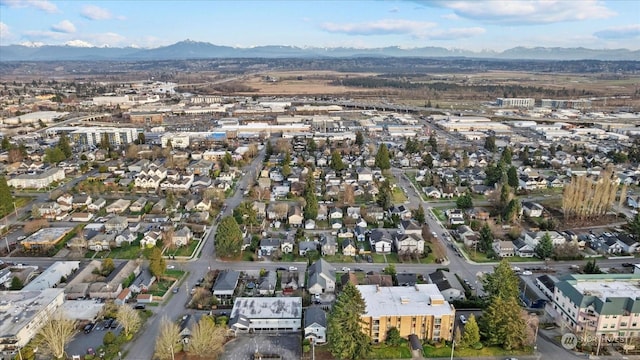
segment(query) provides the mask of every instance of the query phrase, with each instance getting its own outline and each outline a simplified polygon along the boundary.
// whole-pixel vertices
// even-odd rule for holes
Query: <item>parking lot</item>
[[[85,333],[81,328],[67,347],[67,354],[72,355],[79,355],[83,356],[86,355],[89,348],[96,349],[102,345],[104,336],[109,330],[116,335],[120,334],[122,327],[104,329],[104,321],[99,321],[90,333]]]
[[[280,355],[282,360],[299,360],[301,357],[301,339],[299,335],[291,334],[240,334],[234,339],[225,345],[224,352],[220,358],[222,360],[245,360],[252,359],[256,351],[264,355]]]

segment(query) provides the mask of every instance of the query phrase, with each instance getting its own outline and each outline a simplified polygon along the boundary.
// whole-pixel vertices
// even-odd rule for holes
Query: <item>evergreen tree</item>
[[[61,147],[55,147],[46,149],[45,152],[44,162],[49,163],[56,164],[65,160],[66,158],[63,152],[60,148]]]
[[[496,139],[494,135],[489,135],[491,136],[486,137],[484,147],[487,150],[491,152],[495,152],[497,149],[496,143]]]
[[[392,205],[392,194],[391,189],[388,182],[384,181],[380,184],[379,188],[379,192],[377,198],[377,204],[383,208],[384,210],[388,210]]]
[[[149,256],[149,270],[153,276],[159,279],[163,276],[166,268],[166,262],[159,247],[153,247]]]
[[[508,204],[504,213],[503,218],[506,221],[511,223],[515,223],[519,218],[521,213],[522,208],[521,204],[519,200],[514,198]]]
[[[483,227],[481,228],[478,243],[478,250],[485,253],[489,253],[492,249],[494,238],[491,230],[489,226],[485,223]]]
[[[508,147],[505,147],[501,155],[500,163],[501,162],[508,165],[510,165],[512,162],[512,158],[513,154],[511,148],[507,146]]]
[[[103,133],[101,137],[100,145],[99,147],[104,150],[109,151],[111,151],[111,144],[109,140],[109,136],[107,133]],[[166,146],[170,146],[169,144]]]
[[[341,171],[341,170],[345,169],[345,166],[342,160],[342,156],[340,154],[337,150],[333,150],[331,154],[331,168],[337,172]]]
[[[313,138],[310,138],[307,142],[307,150],[310,152],[315,152],[317,149],[317,144]]]
[[[273,154],[273,148],[272,144],[270,140],[268,140],[265,146],[265,160],[268,160]]]
[[[499,201],[499,208],[501,209],[505,209],[508,203],[511,201],[512,197],[511,189],[509,185],[504,183],[501,187],[501,189]]]
[[[491,300],[489,305],[483,314],[481,320],[481,331],[487,345],[498,345],[508,350],[519,348],[524,345],[527,337],[526,332],[526,323],[520,314],[521,308],[516,298],[512,297],[505,299],[497,297]]]
[[[9,289],[12,290],[21,290],[24,286],[23,281],[22,283],[21,279],[16,276],[13,276],[11,281]]]
[[[438,152],[438,145],[436,137],[434,132],[432,132],[429,137],[428,142],[431,147],[431,152]]]
[[[630,234],[635,236],[637,238],[635,239],[640,239],[640,213],[638,213],[632,219],[628,221],[628,226],[629,232]]]
[[[431,154],[429,152],[422,157],[423,165],[424,166],[429,167],[427,168],[432,169],[433,167],[433,162],[434,160]]]
[[[376,154],[375,159],[375,165],[382,170],[385,170],[390,169],[391,166],[390,161],[390,157],[387,146],[383,143],[381,143]]]
[[[395,327],[391,327],[387,332],[386,336],[385,343],[390,346],[396,346],[400,345],[402,341],[402,337],[400,335],[399,330]]]
[[[418,207],[417,209],[413,211],[412,217],[420,224],[424,224],[426,216],[425,215],[425,211],[421,203]]]
[[[137,138],[137,142],[140,146],[141,145],[146,143],[146,138],[143,132],[139,132]]]
[[[480,342],[480,332],[478,324],[473,313],[469,317],[464,327],[464,332],[462,336],[461,343],[461,347],[469,347],[474,345]]]
[[[601,274],[602,272],[597,264],[595,259],[592,259],[587,261],[587,262],[583,267],[583,273],[588,274]]]
[[[12,194],[9,186],[5,177],[0,175],[0,213],[5,215],[9,213],[13,210],[14,198]]]
[[[517,173],[517,169],[513,166],[512,166],[508,168],[507,173],[507,181],[509,185],[510,186],[515,189],[519,186],[519,181]]]
[[[494,272],[486,274],[484,281],[484,289],[492,298],[497,297],[502,299],[517,298],[519,293],[518,285],[519,283],[518,277],[512,269],[510,264],[505,258],[494,268]]]
[[[64,155],[65,159],[70,157],[73,155],[73,151],[70,144],[69,139],[66,133],[62,133],[59,138],[58,146]]]
[[[334,357],[340,360],[349,360],[366,359],[369,355],[371,351],[371,338],[363,332],[361,316],[365,311],[365,303],[360,293],[353,284],[347,283],[338,297],[328,316],[327,327],[327,337],[329,344],[329,350]]]
[[[306,203],[304,209],[304,217],[306,220],[313,219],[317,218],[319,206],[315,191],[308,191],[305,197]]]
[[[536,256],[542,259],[544,259],[548,258],[552,255],[553,251],[553,244],[550,236],[548,232],[541,238],[541,239],[534,249]]]
[[[360,131],[356,131],[356,136],[355,143],[357,146],[361,146],[364,145],[364,136],[362,132]]]
[[[457,198],[456,202],[456,206],[461,209],[469,209],[473,207],[473,200],[471,196],[472,195],[467,192]]]
[[[218,226],[215,239],[216,253],[221,257],[233,257],[239,253],[242,245],[242,233],[238,224],[234,217],[228,215],[221,220]]]

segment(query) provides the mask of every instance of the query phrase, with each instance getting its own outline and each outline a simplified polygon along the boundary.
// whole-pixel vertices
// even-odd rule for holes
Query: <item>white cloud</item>
[[[458,15],[454,13],[450,13],[450,14],[441,15],[440,17],[444,19],[454,21],[462,19]]]
[[[456,28],[437,30],[428,33],[425,37],[426,39],[437,40],[452,40],[472,37],[483,34],[486,32],[484,28],[478,27],[471,27],[469,28]]]
[[[60,12],[57,6],[51,2],[47,0],[0,0],[0,5],[9,7],[14,8],[27,8],[32,7],[43,11],[49,13],[56,13]]]
[[[10,37],[11,35],[10,31],[9,26],[2,22],[0,22],[0,39],[2,39]]]
[[[109,10],[107,9],[92,5],[84,5],[80,13],[82,16],[90,20],[107,20],[113,18],[113,16]]]
[[[515,24],[539,24],[609,18],[617,14],[610,9],[600,1],[596,0],[569,1],[563,0],[532,0],[526,1],[496,0],[479,4],[477,1],[449,0],[450,1],[420,2],[428,5],[446,8],[453,10],[455,14],[461,17],[494,23]]]
[[[51,28],[52,31],[64,33],[72,33],[76,32],[76,28],[74,24],[68,20],[64,20],[60,22],[60,23],[52,25]]]
[[[634,25],[629,25],[609,28],[598,31],[594,33],[594,36],[601,39],[624,39],[640,37],[640,24],[632,24]]]
[[[322,24],[320,28],[332,33],[343,33],[349,35],[388,35],[407,34],[415,36],[423,36],[430,29],[437,25],[431,22],[423,22],[406,20],[386,19],[377,21],[361,23],[348,23],[344,24],[328,23]]]
[[[109,32],[105,33],[91,34],[86,37],[91,43],[98,44],[103,47],[107,46],[110,47],[124,46],[129,44],[125,42],[128,41],[125,37],[116,33]]]

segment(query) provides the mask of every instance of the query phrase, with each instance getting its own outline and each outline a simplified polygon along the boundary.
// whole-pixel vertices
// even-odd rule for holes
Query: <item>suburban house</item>
[[[447,301],[462,300],[466,297],[463,289],[453,287],[450,282],[448,278],[450,273],[442,270],[438,270],[428,275],[428,282],[437,286],[440,292]],[[455,281],[452,282],[456,283]]]
[[[146,247],[148,248],[156,246],[157,242],[158,241],[162,239],[162,233],[159,231],[149,231],[144,234],[144,237],[140,240],[140,244],[142,248]]]
[[[264,239],[260,240],[258,252],[259,257],[260,256],[269,256],[273,253],[280,248],[280,240],[276,238],[262,238]]]
[[[294,249],[295,241],[293,237],[286,237],[286,238],[282,240],[280,245],[281,247],[281,252],[284,254],[288,254],[292,253]]]
[[[135,212],[138,213],[143,211],[145,206],[146,205],[148,200],[144,197],[140,197],[130,205],[129,209],[131,212]]]
[[[337,248],[336,238],[333,236],[328,234],[326,235],[322,235],[320,239],[321,247],[321,252],[323,256],[327,255],[332,256],[336,254]]]
[[[373,251],[374,249],[376,253],[382,254],[386,254],[390,253],[392,249],[393,239],[392,235],[388,230],[384,229],[373,229],[370,235],[370,244]]]
[[[118,233],[128,228],[128,221],[127,217],[123,216],[114,216],[108,220],[104,223],[104,228],[107,233],[112,233],[110,232]]]
[[[317,251],[318,247],[318,243],[314,241],[303,241],[299,242],[298,247],[299,251],[298,252],[300,256],[306,256],[309,251]]]
[[[295,205],[290,207],[290,209],[288,219],[289,225],[298,227],[302,226],[304,219],[301,207],[297,205]]]
[[[308,340],[317,344],[322,344],[326,342],[326,335],[327,325],[326,314],[324,310],[320,307],[310,306],[312,307],[307,307],[304,313],[304,338]]]
[[[511,257],[515,256],[515,252],[516,252],[514,245],[512,241],[506,241],[498,240],[493,243],[493,249],[496,254],[500,257]]]
[[[103,208],[105,205],[106,207],[106,201],[104,198],[100,198],[89,204],[87,208],[89,211],[96,212]]]
[[[515,252],[515,255],[521,257],[531,257],[535,256],[534,247],[527,243],[521,238],[519,238],[515,240],[514,239],[513,244]]]
[[[346,238],[341,241],[342,254],[345,256],[355,256],[357,253],[357,248],[354,243],[352,239]]]
[[[453,225],[456,225],[465,224],[464,213],[461,209],[451,209],[446,212],[446,214],[448,217],[449,222]]]
[[[276,289],[277,275],[277,271],[267,271],[266,274],[259,279],[257,287],[259,295],[273,295]]]
[[[213,295],[220,299],[221,298],[229,298],[233,296],[234,292],[239,280],[240,272],[233,270],[222,270],[218,275],[213,285],[212,290]]]
[[[524,232],[524,241],[528,244],[535,248],[542,238],[547,234],[549,235],[554,246],[566,243],[566,239],[563,235],[556,231],[539,231],[537,232]]]
[[[543,206],[537,203],[533,202],[524,201],[523,203],[522,201],[522,210],[524,214],[525,215],[532,218],[541,217],[544,209]]]
[[[118,199],[113,203],[109,205],[106,206],[106,212],[109,213],[122,213],[127,210],[131,202],[130,200],[122,199]]]
[[[335,268],[323,259],[320,259],[308,267],[308,290],[311,294],[332,293],[335,291],[336,278],[335,273]]]
[[[178,230],[174,231],[173,234],[171,241],[176,246],[184,246],[188,244],[191,240],[193,238],[193,234],[190,229],[186,226],[184,226]]]

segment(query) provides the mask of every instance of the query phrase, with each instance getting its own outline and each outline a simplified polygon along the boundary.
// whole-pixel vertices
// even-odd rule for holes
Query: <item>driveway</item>
[[[222,360],[248,360],[253,359],[254,352],[259,352],[264,355],[270,354],[280,355],[282,360],[299,360],[301,357],[301,339],[299,335],[293,334],[239,334],[235,339],[225,345],[224,352],[220,358]]]

